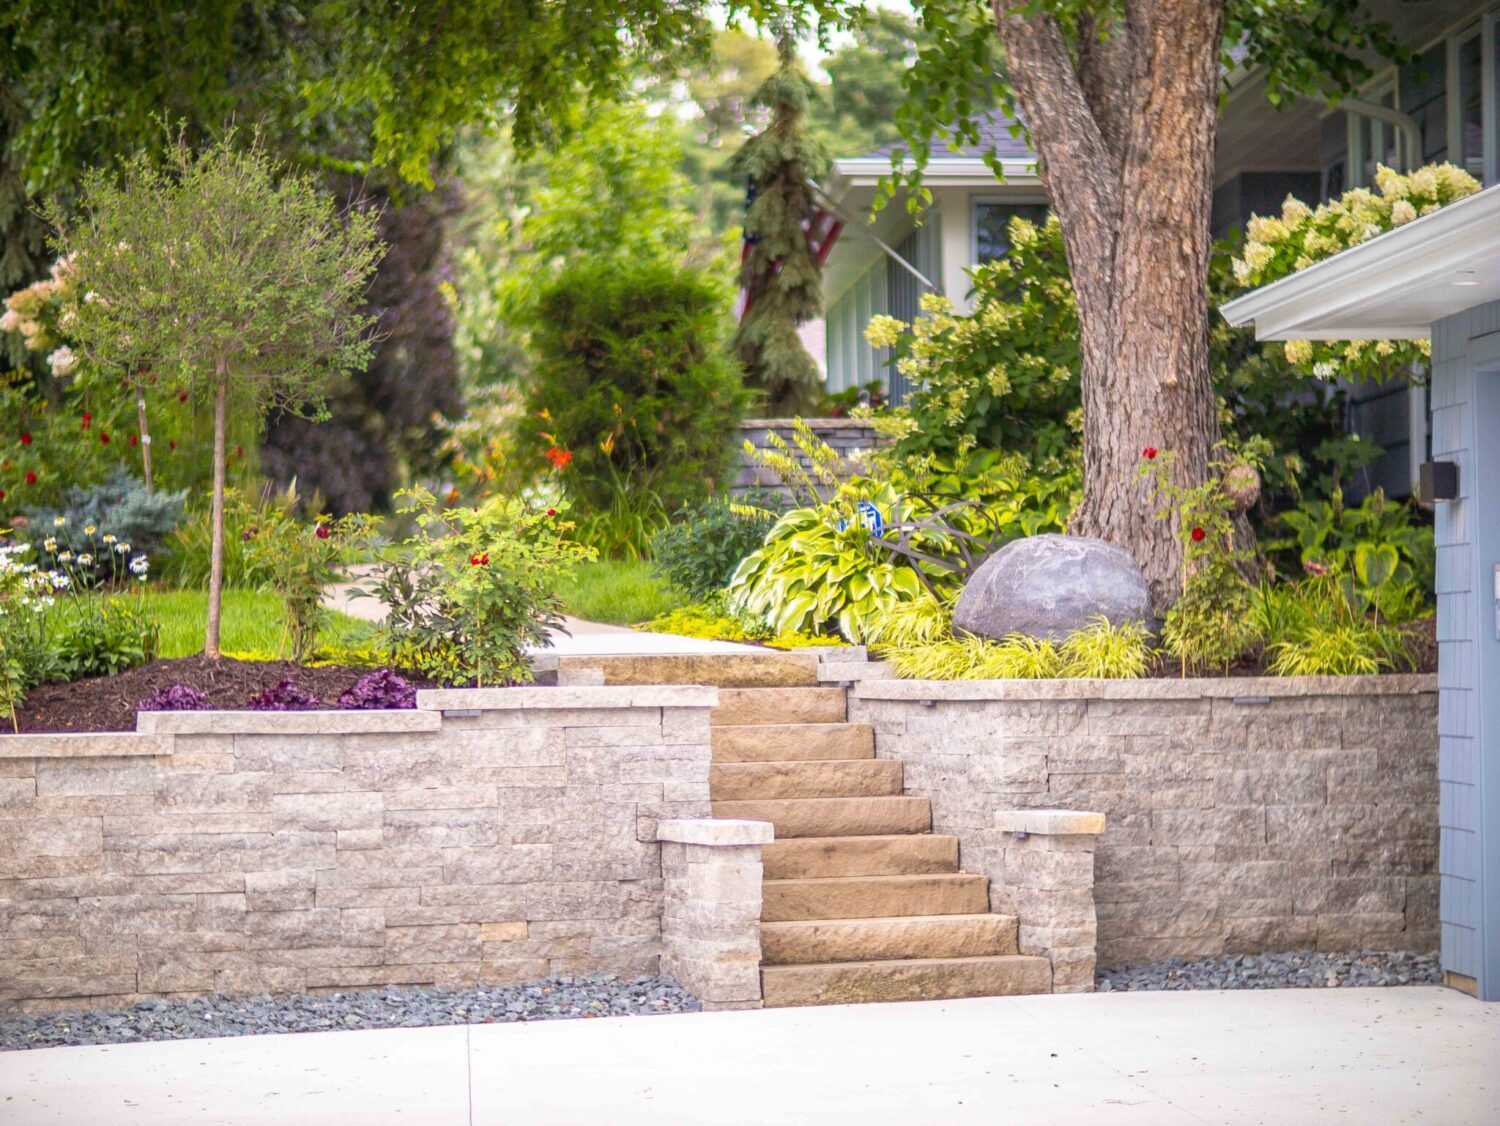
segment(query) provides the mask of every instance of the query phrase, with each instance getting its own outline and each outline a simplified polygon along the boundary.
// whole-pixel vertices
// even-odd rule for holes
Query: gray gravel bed
[[[395,988],[310,995],[238,997],[211,996],[184,1000],[153,1000],[118,1009],[64,1011],[0,1016],[0,1050],[298,1032],[413,1027],[687,1012],[699,1010],[699,1002],[669,978],[643,977],[625,980],[607,974],[582,977],[558,977],[515,985],[449,989]]]
[[[1175,958],[1143,965],[1103,967],[1096,972],[1096,989],[1101,992],[1143,990],[1207,990],[1391,986],[1441,983],[1438,955],[1401,952],[1329,953],[1297,952],[1253,955],[1230,955],[1191,959]]]

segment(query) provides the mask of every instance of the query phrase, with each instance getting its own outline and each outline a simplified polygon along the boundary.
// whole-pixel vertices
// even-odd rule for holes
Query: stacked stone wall
[[[1168,957],[1292,950],[1437,949],[1437,694],[1432,676],[1210,680],[995,682],[861,681],[850,693],[850,720],[875,725],[877,755],[903,761],[906,792],[931,799],[934,831],[960,836],[962,865],[969,870],[1003,872],[1006,838],[994,827],[996,811],[1060,808],[1103,812],[1107,826],[1095,845],[1094,888],[1100,964],[1139,962]]]
[[[390,985],[459,985],[532,979],[558,973],[657,973],[662,951],[663,879],[657,821],[708,816],[710,688],[589,687],[423,692],[415,712],[143,713],[138,734],[0,736],[0,1008],[116,1005],[145,996],[315,991]]]

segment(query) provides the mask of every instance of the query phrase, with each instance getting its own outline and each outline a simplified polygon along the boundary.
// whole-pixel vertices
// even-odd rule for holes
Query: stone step
[[[922,915],[984,914],[989,910],[988,879],[982,875],[966,873],[846,877],[762,881],[762,922],[841,919],[864,919]]]
[[[761,923],[762,964],[773,965],[907,959],[977,957],[1018,953],[1016,917],[981,913],[977,914],[771,922]]]
[[[847,718],[846,690],[838,687],[793,687],[789,688],[724,688],[719,691],[719,705],[710,712],[710,723],[714,726],[727,726],[781,724],[843,724]]]
[[[706,685],[724,688],[818,687],[819,656],[812,652],[768,652],[665,655],[588,655],[562,656],[558,658],[559,675],[577,680],[590,671],[600,673],[605,685]]]
[[[1005,955],[983,957],[825,963],[762,967],[763,1004],[767,1007],[1041,994],[1051,991],[1051,966],[1045,957]]]
[[[739,800],[763,798],[849,797],[899,795],[902,791],[902,764],[897,760],[870,760],[784,762],[718,763],[710,765],[710,796],[716,800]]]
[[[931,809],[927,798],[902,796],[878,797],[726,800],[711,802],[712,816],[722,818],[771,821],[777,838],[804,837],[853,836],[926,833],[931,829]]]
[[[874,735],[872,726],[861,724],[788,723],[784,724],[752,724],[711,728],[713,762],[745,762],[870,759],[874,757]]]
[[[957,836],[930,834],[894,834],[886,835],[794,838],[774,841],[762,849],[765,879],[780,879],[957,872],[959,853]]]

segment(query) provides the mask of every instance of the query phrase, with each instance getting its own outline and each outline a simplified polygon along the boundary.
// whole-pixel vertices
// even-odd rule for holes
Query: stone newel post
[[[1049,957],[1053,968],[1053,993],[1093,991],[1097,929],[1093,891],[1095,841],[1106,825],[1103,813],[1065,810],[997,811],[994,825],[1000,836],[1000,873],[993,893],[999,901],[995,908],[1017,916],[1019,953]]]
[[[762,894],[761,847],[774,839],[770,822],[724,819],[661,821],[658,826],[664,886],[661,969],[698,997],[704,1010],[759,1008],[762,1002],[760,925]]]

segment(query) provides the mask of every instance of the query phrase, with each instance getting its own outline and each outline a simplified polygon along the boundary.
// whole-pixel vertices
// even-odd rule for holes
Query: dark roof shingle
[[[977,145],[962,144],[957,151],[952,151],[944,141],[937,141],[932,145],[931,162],[960,159],[968,160],[979,159],[992,149],[1000,159],[1030,160],[1035,158],[1023,135],[1012,136],[1010,131],[1014,120],[997,109],[983,117],[978,123],[979,141]],[[888,158],[896,148],[907,150],[905,143],[897,141],[864,154],[862,158]]]

